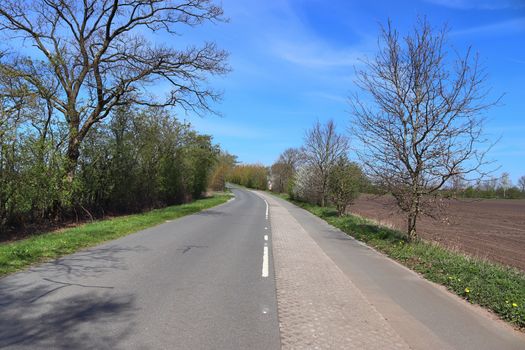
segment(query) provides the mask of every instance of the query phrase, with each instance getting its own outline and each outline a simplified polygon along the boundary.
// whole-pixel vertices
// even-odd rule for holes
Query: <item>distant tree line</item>
[[[229,182],[250,188],[261,190],[266,190],[268,187],[268,169],[264,165],[256,164],[239,164],[232,168],[230,172],[227,177]]]
[[[339,215],[344,215],[347,206],[351,204],[358,194],[368,186],[368,181],[358,165],[348,159],[349,144],[347,138],[336,131],[336,126],[333,121],[329,121],[325,124],[317,123],[305,133],[303,146],[299,148],[290,148],[285,150],[271,167],[258,164],[240,164],[232,168],[227,178],[230,182],[254,189],[265,190],[269,189],[277,193],[287,192],[291,198],[325,206],[331,204],[337,208]]]
[[[335,123],[331,120],[323,124],[316,122],[314,126],[305,133],[303,146],[299,148],[290,148],[284,151],[270,168],[271,190],[278,193],[287,192],[291,198],[323,206],[334,205],[337,209],[339,215],[343,215],[347,208],[368,185],[368,180],[357,163],[350,161],[348,157],[349,149],[349,141],[347,137],[337,132]]]
[[[453,178],[449,185],[443,191],[444,194],[462,198],[507,199],[525,199],[525,175],[519,178],[517,185],[513,184],[510,178],[510,173],[504,172],[499,178],[493,177],[477,181],[473,184],[469,181],[457,177]]]
[[[210,180],[210,189],[217,191],[226,191],[226,183],[231,180],[229,178],[232,171],[237,164],[237,157],[226,152],[221,150],[216,158],[216,163],[212,172]]]

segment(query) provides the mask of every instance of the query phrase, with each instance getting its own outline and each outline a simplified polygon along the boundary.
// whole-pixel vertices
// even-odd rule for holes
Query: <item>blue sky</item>
[[[223,114],[222,118],[211,116],[203,118],[185,116],[199,131],[211,134],[217,143],[246,163],[256,162],[271,165],[285,148],[300,146],[305,130],[316,121],[335,120],[341,132],[345,132],[349,121],[347,96],[354,91],[354,68],[360,68],[359,58],[373,55],[377,48],[378,27],[390,18],[401,33],[408,33],[418,15],[426,15],[433,25],[438,26],[447,23],[450,28],[449,42],[454,49],[463,52],[469,44],[480,54],[481,62],[487,70],[494,97],[505,94],[501,105],[488,111],[486,132],[493,139],[502,138],[489,154],[501,167],[498,173],[509,171],[513,182],[525,172],[525,0],[417,0],[413,1],[287,0],[223,0],[225,14],[230,18],[230,23],[194,28],[185,32],[181,40],[189,42],[212,40],[230,52],[230,64],[233,70],[229,75],[211,80],[212,84],[224,91],[224,101],[215,108]]]

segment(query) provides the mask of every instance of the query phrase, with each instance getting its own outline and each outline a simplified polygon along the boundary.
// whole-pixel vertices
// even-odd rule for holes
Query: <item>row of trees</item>
[[[417,238],[416,226],[420,215],[435,216],[439,211],[440,198],[454,178],[480,182],[489,173],[487,155],[491,145],[483,133],[483,112],[497,103],[499,99],[487,100],[489,90],[486,85],[486,74],[478,64],[477,56],[468,48],[456,57],[450,57],[447,53],[447,28],[437,30],[431,27],[427,20],[423,18],[418,20],[413,32],[401,37],[391,24],[382,28],[378,52],[374,57],[363,60],[364,66],[356,72],[356,84],[362,92],[350,97],[351,112],[350,133],[356,145],[356,157],[375,188],[394,197],[399,208],[406,214],[407,239]],[[299,152],[302,156],[303,164],[295,169],[295,175],[290,177],[287,161],[279,161],[273,166],[279,183],[278,190],[283,190],[283,183],[289,188],[294,196],[324,205],[330,200],[337,205],[337,197],[333,194],[341,188],[347,188],[349,192],[357,182],[357,167],[352,172],[346,157],[348,150],[348,141],[345,136],[336,134],[334,124],[330,122],[324,126],[317,125],[307,133],[304,145]],[[506,183],[503,187],[505,197],[509,188]],[[343,171],[337,169],[342,164]],[[353,180],[342,181],[346,177]]]
[[[81,0],[5,0],[0,3],[0,168],[0,231],[31,223],[49,222],[82,215],[93,216],[109,211],[124,212],[184,201],[200,196],[205,189],[218,152],[210,137],[196,133],[188,125],[177,120],[166,108],[175,107],[177,111],[202,113],[211,112],[212,103],[220,99],[220,93],[208,86],[207,77],[227,73],[227,53],[212,43],[197,45],[177,45],[179,36],[189,28],[209,22],[214,23],[224,20],[222,8],[211,0],[151,0],[137,1]],[[154,93],[152,87],[161,85],[168,89],[165,94]],[[151,38],[171,37],[169,43],[151,42]]]
[[[96,125],[86,137],[82,145],[76,175],[72,181],[68,180],[67,157],[63,144],[64,125],[57,125],[48,129],[46,136],[42,131],[44,127],[35,117],[18,123],[3,123],[0,138],[0,232],[30,224],[55,223],[72,218],[101,216],[107,213],[127,213],[160,206],[184,202],[200,197],[207,190],[210,174],[214,170],[219,149],[212,144],[211,136],[198,134],[188,124],[182,123],[161,108],[150,108],[134,110],[119,107],[110,122]]]
[[[366,186],[367,180],[359,166],[348,159],[349,141],[347,137],[337,132],[335,122],[329,121],[324,125],[318,122],[305,134],[304,145],[299,149],[292,148],[285,150],[271,167],[271,175],[272,191],[279,192],[287,191],[292,198],[324,206],[330,203],[336,206],[339,215],[343,214],[348,206],[358,195],[361,190]]]
[[[513,184],[509,173],[505,172],[499,177],[491,177],[479,181],[475,184],[471,184],[463,179],[454,177],[445,192],[451,192],[456,196],[463,198],[492,198],[515,199],[525,198],[525,176],[523,176],[518,179],[517,186]]]
[[[268,187],[268,170],[265,166],[258,164],[241,164],[232,168],[227,177],[228,181],[243,186],[250,188],[262,190],[266,190]]]

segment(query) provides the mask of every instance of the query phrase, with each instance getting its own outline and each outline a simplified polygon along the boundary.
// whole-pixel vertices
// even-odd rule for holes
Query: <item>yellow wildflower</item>
[[[513,307],[517,307],[518,306],[517,303],[512,303],[512,304]]]
[[[467,286],[467,288],[465,288],[465,292],[468,293],[470,292],[470,290]]]

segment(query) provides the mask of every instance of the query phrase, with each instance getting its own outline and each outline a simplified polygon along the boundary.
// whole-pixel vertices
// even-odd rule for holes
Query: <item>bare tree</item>
[[[486,160],[486,150],[479,150],[487,142],[482,133],[483,119],[480,114],[496,102],[485,102],[487,91],[485,87],[486,76],[478,65],[477,59],[468,47],[465,55],[452,62],[448,61],[445,49],[446,29],[434,30],[425,19],[420,19],[411,34],[400,40],[398,33],[389,22],[387,27],[382,29],[379,52],[374,59],[364,61],[366,68],[357,72],[358,76],[356,83],[373,103],[367,104],[367,99],[356,96],[351,98],[353,119],[351,129],[356,138],[362,143],[363,149],[358,152],[366,170],[374,180],[382,184],[395,198],[398,206],[407,215],[407,234],[410,239],[417,237],[416,224],[420,214],[433,215],[438,192],[452,176],[473,177],[481,176]]]
[[[301,163],[303,159],[303,156],[301,150],[296,148],[288,148],[280,154],[278,161],[278,162],[283,163],[289,165],[291,169],[295,172]]]
[[[345,157],[349,150],[349,141],[347,137],[336,132],[336,124],[330,119],[325,125],[321,125],[318,120],[313,128],[307,131],[304,140],[303,153],[305,162],[307,166],[313,169],[312,176],[314,176],[315,191],[317,192],[319,201],[321,206],[325,206],[328,198],[328,180],[331,169],[341,157]]]
[[[525,192],[525,175],[523,176],[521,176],[518,180],[518,186],[519,186],[521,191],[524,192]]]
[[[498,180],[496,177],[489,177],[491,178],[481,180],[481,178],[478,182],[478,184],[477,188],[484,191],[492,192],[496,191]]]
[[[270,169],[271,179],[271,191],[278,193],[282,193],[286,191],[287,186],[288,182],[293,176],[293,172],[291,168],[288,164],[277,161],[272,165]]]
[[[506,198],[506,192],[512,185],[511,179],[510,178],[510,174],[507,172],[503,172],[499,180],[501,188],[503,189],[503,198]]]
[[[466,182],[460,173],[455,175],[451,176],[450,185],[452,190],[457,193],[465,189],[466,185]]]
[[[179,25],[196,26],[209,21],[213,22],[223,20],[223,9],[213,4],[212,0],[191,0],[187,1],[169,0],[34,0],[3,0],[0,4],[0,30],[6,39],[15,40],[16,45],[29,44],[39,52],[31,57],[26,57],[21,54],[11,54],[9,59],[4,58],[0,64],[0,69],[23,81],[25,87],[37,95],[52,102],[51,106],[63,116],[68,127],[67,154],[67,173],[69,180],[73,178],[80,154],[80,145],[93,125],[107,117],[116,106],[132,103],[151,106],[179,106],[187,110],[202,112],[210,110],[210,102],[218,99],[220,95],[205,84],[206,74],[221,74],[227,71],[225,61],[227,54],[212,43],[206,43],[200,47],[191,46],[177,49],[147,40],[145,34],[160,31],[177,38]],[[165,99],[148,92],[149,87],[160,82],[167,82],[172,89]]]
[[[301,161],[302,157],[301,151],[296,148],[288,148],[280,155],[278,159],[271,167],[272,186],[272,190],[276,192],[281,193],[286,191],[294,176]]]

